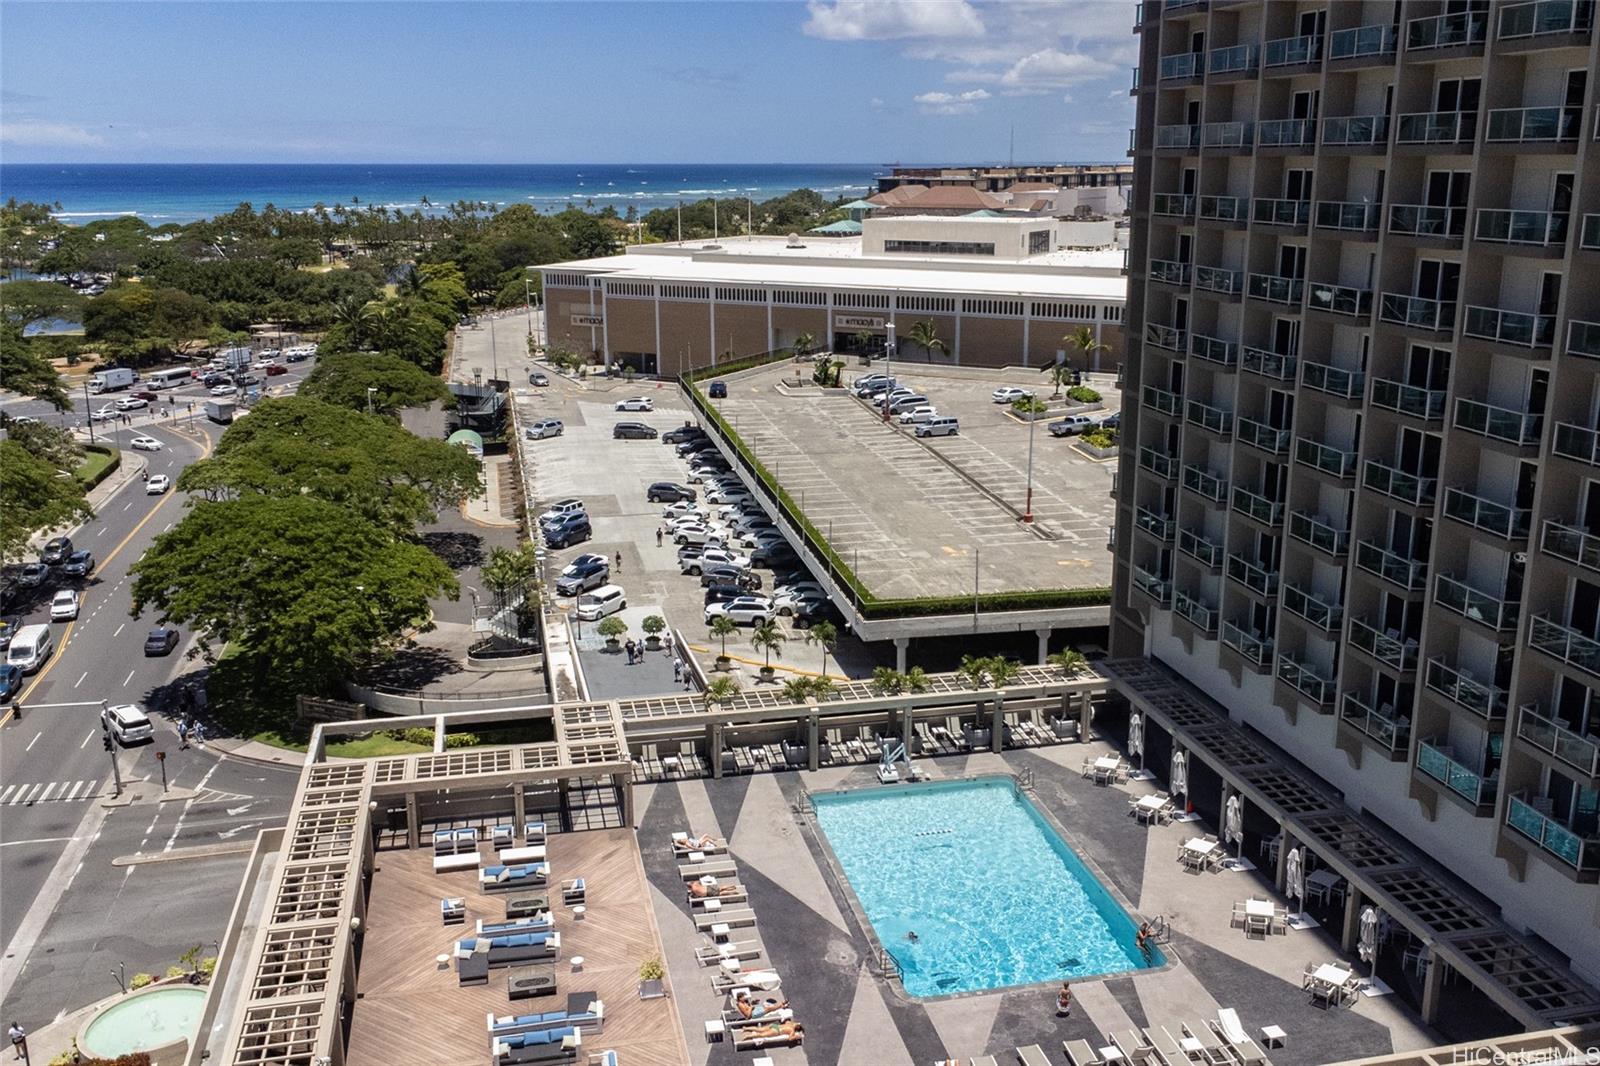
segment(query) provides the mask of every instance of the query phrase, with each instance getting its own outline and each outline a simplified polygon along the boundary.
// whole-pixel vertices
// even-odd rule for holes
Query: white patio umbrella
[[[1187,794],[1187,754],[1182,748],[1175,748],[1172,756],[1169,786],[1170,791],[1174,794]]]
[[[1141,774],[1144,768],[1144,723],[1141,715],[1135,711],[1130,717],[1128,727],[1128,738],[1127,745],[1129,753],[1139,757]]]
[[[1235,792],[1228,798],[1225,809],[1224,826],[1224,838],[1238,843],[1240,855],[1242,858],[1243,828],[1243,821],[1242,798]]]
[[[1375,908],[1368,906],[1363,912],[1360,918],[1359,930],[1358,953],[1361,960],[1369,963],[1372,967],[1371,979],[1376,980],[1376,961],[1378,954],[1378,941],[1379,921],[1378,914]]]
[[[1298,908],[1303,908],[1304,892],[1304,861],[1301,848],[1295,847],[1289,851],[1286,860],[1286,894],[1297,901]]]

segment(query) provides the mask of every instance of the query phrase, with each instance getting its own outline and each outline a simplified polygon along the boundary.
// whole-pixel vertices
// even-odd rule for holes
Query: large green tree
[[[411,626],[428,626],[428,599],[443,594],[455,599],[459,589],[447,566],[432,552],[337,505],[309,497],[246,496],[230,501],[199,501],[179,524],[160,536],[133,568],[133,616],[152,610],[160,620],[186,626],[200,635],[207,656],[221,643],[235,644],[252,660],[262,683],[326,692],[369,655],[391,649]]]
[[[85,498],[82,485],[76,478],[64,475],[61,467],[31,452],[19,441],[8,438],[0,442],[0,549],[7,560],[20,557],[33,534],[39,531],[60,528],[91,518],[93,513]]]
[[[316,367],[301,385],[298,396],[364,412],[368,409],[368,388],[375,389],[370,398],[372,411],[390,415],[401,408],[418,407],[434,402],[451,403],[454,398],[442,380],[399,356],[372,353],[348,353],[320,357]]]

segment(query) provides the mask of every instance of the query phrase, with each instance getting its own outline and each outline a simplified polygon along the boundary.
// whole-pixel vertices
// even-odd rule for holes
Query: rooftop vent
[[[788,235],[786,247],[792,249],[799,249],[805,247],[798,233],[792,232]]]

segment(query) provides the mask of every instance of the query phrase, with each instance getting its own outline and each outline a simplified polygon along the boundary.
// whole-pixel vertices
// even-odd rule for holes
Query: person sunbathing
[[[704,899],[713,895],[709,887],[698,881],[688,883],[688,895],[690,899]],[[739,890],[738,886],[730,883],[716,886],[715,896],[730,896],[736,894]]]
[[[698,836],[691,836],[677,843],[680,849],[695,851],[713,848],[719,846],[721,842],[709,834],[703,834]]]
[[[780,1002],[773,1000],[758,1002],[751,1000],[747,994],[741,992],[734,1003],[736,1008],[744,1018],[751,1019],[760,1018],[771,1012],[785,1009],[789,1006],[787,1000]]]
[[[798,1022],[790,1020],[774,1025],[765,1025],[749,1027],[744,1030],[742,1036],[746,1039],[772,1039],[781,1037],[793,1040],[798,1043],[803,1042],[804,1027]]]

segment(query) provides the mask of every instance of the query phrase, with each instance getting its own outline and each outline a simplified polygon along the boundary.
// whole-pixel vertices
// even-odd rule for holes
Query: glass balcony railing
[[[1457,303],[1398,293],[1383,293],[1380,302],[1379,320],[1410,327],[1438,332],[1453,332]]]
[[[1458,706],[1468,710],[1489,722],[1494,722],[1504,719],[1508,712],[1508,691],[1483,683],[1468,673],[1454,668],[1442,657],[1429,658],[1424,671],[1424,682],[1426,687]]]
[[[1248,276],[1248,293],[1251,298],[1282,304],[1297,305],[1301,302],[1304,286],[1303,279],[1251,272]]]
[[[1566,353],[1600,359],[1600,323],[1572,320],[1569,324],[1566,347]]]
[[[1201,131],[1201,145],[1208,148],[1227,149],[1250,147],[1253,143],[1253,122],[1215,122],[1203,124]]]
[[[1371,402],[1373,406],[1428,421],[1435,421],[1443,418],[1446,404],[1446,390],[1430,390],[1387,379],[1373,379],[1371,387]]]
[[[1187,403],[1185,413],[1185,421],[1200,428],[1223,437],[1230,435],[1232,430],[1233,416],[1232,412],[1197,401],[1192,400]]]
[[[1467,208],[1433,205],[1396,204],[1390,206],[1388,231],[1392,234],[1445,239],[1462,237],[1465,232]]]
[[[1310,147],[1315,144],[1316,132],[1316,121],[1311,119],[1279,119],[1258,122],[1256,133],[1256,144],[1261,147]]]
[[[1252,201],[1252,216],[1255,223],[1261,225],[1300,227],[1307,225],[1311,210],[1311,202],[1306,200],[1271,198],[1257,198]]]
[[[1194,464],[1183,467],[1182,476],[1182,483],[1185,488],[1213,501],[1221,503],[1226,500],[1228,489],[1227,481]]]
[[[1141,396],[1143,406],[1148,407],[1159,412],[1170,416],[1177,417],[1181,410],[1181,399],[1176,393],[1151,386],[1145,386],[1142,391]]]
[[[1136,66],[1132,68],[1131,91],[1136,92],[1141,88],[1142,78],[1142,69]]]
[[[1481,44],[1486,40],[1488,23],[1487,11],[1475,10],[1422,18],[1412,19],[1407,24],[1406,46],[1407,52]]]
[[[1148,446],[1140,446],[1138,453],[1138,462],[1140,467],[1163,479],[1170,480],[1176,477],[1180,465],[1176,456],[1161,452]]]
[[[1389,117],[1385,115],[1326,117],[1322,122],[1322,143],[1324,147],[1366,147],[1379,151],[1387,144],[1390,124]]]
[[[1514,4],[1501,9],[1498,28],[1498,39],[1507,41],[1549,34],[1576,33],[1590,30],[1593,24],[1594,6],[1593,0],[1537,0],[1537,2]]]
[[[1429,504],[1434,500],[1437,488],[1437,477],[1422,477],[1370,459],[1364,466],[1363,485],[1376,492],[1413,505]]]
[[[1342,720],[1372,741],[1376,746],[1392,755],[1400,753],[1409,746],[1410,724],[1409,718],[1395,718],[1382,711],[1373,709],[1366,700],[1352,693],[1347,693],[1344,698],[1340,714]]]
[[[1282,524],[1284,506],[1281,501],[1274,501],[1244,488],[1234,487],[1229,501],[1233,510],[1267,526],[1276,526]]]
[[[1305,36],[1277,39],[1266,42],[1262,55],[1262,65],[1267,68],[1315,63],[1320,61],[1322,53],[1322,39],[1320,35]]]
[[[1289,536],[1334,557],[1341,557],[1347,552],[1349,543],[1349,530],[1336,527],[1329,518],[1303,511],[1294,511],[1289,515],[1288,524]]]
[[[1600,868],[1600,840],[1581,837],[1533,805],[1529,793],[1509,800],[1506,816],[1506,825],[1527,839],[1540,849],[1580,873],[1590,873]]]
[[[1231,196],[1200,196],[1199,201],[1199,218],[1203,220],[1230,222],[1248,222],[1250,198]]]
[[[1209,266],[1196,266],[1194,270],[1194,283],[1197,290],[1217,293],[1225,295],[1238,295],[1243,291],[1244,275],[1239,271]]]
[[[1376,232],[1382,205],[1374,203],[1326,201],[1316,204],[1316,224],[1317,228],[1351,232]]]
[[[1396,144],[1413,145],[1448,145],[1469,143],[1475,139],[1477,111],[1462,112],[1428,112],[1403,114],[1399,116],[1396,133]]]
[[[1271,379],[1281,381],[1293,381],[1297,374],[1297,360],[1295,356],[1278,353],[1270,350],[1246,346],[1242,349],[1241,365],[1244,370]],[[1599,326],[1596,333],[1600,333]]]
[[[1394,54],[1397,46],[1397,28],[1392,25],[1369,25],[1332,32],[1330,36],[1328,54],[1330,60],[1344,60],[1362,58],[1377,58]]]
[[[1416,768],[1424,775],[1438,782],[1476,808],[1493,806],[1498,784],[1498,777],[1487,778],[1456,760],[1444,738],[1431,741],[1419,741]]]
[[[1356,552],[1356,564],[1358,568],[1409,591],[1422,591],[1426,586],[1428,564],[1426,560],[1409,557],[1384,548],[1372,541],[1364,540],[1358,542]]]
[[[1473,239],[1481,241],[1545,247],[1564,245],[1567,238],[1569,215],[1555,212],[1490,209],[1478,209]]]
[[[1198,598],[1180,590],[1175,590],[1173,597],[1173,611],[1183,617],[1207,635],[1214,635],[1217,627],[1217,611],[1215,607],[1207,604]]]
[[[1188,528],[1179,531],[1178,540],[1178,551],[1196,560],[1210,569],[1215,569],[1221,566],[1224,554],[1222,545],[1209,540]]]
[[[1193,215],[1195,206],[1195,197],[1191,195],[1168,193],[1155,193],[1152,200],[1152,209],[1154,214],[1166,216],[1181,217],[1187,218]]]
[[[1585,214],[1582,219],[1579,241],[1580,247],[1586,250],[1600,250],[1600,214]]]
[[[1172,588],[1170,582],[1154,572],[1135,565],[1133,569],[1133,584],[1164,608],[1171,605]]]
[[[1238,355],[1238,344],[1217,338],[1198,335],[1190,335],[1190,352],[1193,357],[1224,367],[1231,367],[1236,364]]]
[[[1206,63],[1207,71],[1212,77],[1227,74],[1255,72],[1259,64],[1260,48],[1255,45],[1238,45],[1236,46],[1213,49],[1209,52]]]
[[[1255,665],[1265,668],[1271,666],[1274,655],[1274,641],[1269,637],[1263,637],[1252,633],[1237,624],[1231,622],[1222,624],[1221,642]]]
[[[1485,139],[1489,143],[1547,143],[1576,142],[1582,132],[1582,107],[1547,106],[1489,110]]]
[[[1395,630],[1385,634],[1363,619],[1352,619],[1349,628],[1349,644],[1375,660],[1398,671],[1407,672],[1415,670],[1417,664],[1418,648],[1416,640],[1412,638],[1402,639]]]
[[[1229,578],[1250,589],[1264,596],[1273,596],[1277,592],[1279,580],[1279,571],[1270,570],[1238,553],[1227,556],[1225,572]]]
[[[1466,335],[1505,344],[1527,347],[1547,347],[1552,345],[1555,331],[1555,316],[1510,311],[1491,307],[1467,306],[1464,331]]]
[[[1549,754],[1588,777],[1600,777],[1600,737],[1574,731],[1562,722],[1542,713],[1543,709],[1539,704],[1527,704],[1518,708],[1517,736],[1535,748]]]
[[[1295,440],[1295,458],[1297,462],[1339,479],[1354,477],[1358,459],[1354,452],[1331,447],[1309,438],[1301,437]]]
[[[1163,260],[1152,260],[1149,268],[1148,279],[1153,282],[1184,286],[1188,285],[1190,278],[1190,264],[1186,262]]]
[[[1511,540],[1525,540],[1529,536],[1531,525],[1531,510],[1512,507],[1467,492],[1452,486],[1446,490],[1442,512],[1450,518],[1499,537]]]
[[[1361,371],[1354,371],[1326,364],[1304,361],[1300,365],[1300,381],[1306,388],[1346,399],[1360,398],[1364,390],[1365,374]]]
[[[1465,398],[1457,398],[1454,425],[1461,429],[1521,446],[1538,446],[1542,432],[1543,413],[1528,413],[1496,406]]]
[[[1323,599],[1291,582],[1284,584],[1280,602],[1284,610],[1304,620],[1323,632],[1331,634],[1336,632],[1343,619],[1343,607],[1339,603]]]
[[[1287,654],[1278,656],[1276,667],[1276,677],[1320,707],[1326,707],[1332,703],[1336,689],[1336,683],[1316,670],[1313,666],[1295,659]]]
[[[1373,290],[1325,283],[1312,283],[1308,288],[1307,309],[1363,319],[1371,314]]]
[[[1290,439],[1290,430],[1276,428],[1252,419],[1241,417],[1235,421],[1235,434],[1239,441],[1266,452],[1276,455],[1286,454]]]
[[[1514,630],[1520,615],[1520,605],[1514,601],[1506,601],[1476,589],[1448,574],[1438,574],[1435,580],[1435,601],[1441,606],[1498,632]]]
[[[1161,57],[1158,67],[1159,79],[1163,81],[1200,77],[1206,72],[1205,55],[1201,53],[1182,53]]]
[[[1147,346],[1180,353],[1187,352],[1187,331],[1155,323],[1146,323],[1145,342]]]
[[[1600,433],[1582,426],[1570,423],[1558,423],[1555,428],[1553,450],[1556,454],[1592,465],[1600,466]]]
[[[1157,512],[1148,507],[1140,506],[1135,508],[1135,524],[1140,529],[1160,540],[1166,541],[1172,539],[1175,525],[1174,520],[1171,516]]]
[[[1552,520],[1546,520],[1542,525],[1540,547],[1547,554],[1595,571],[1600,571],[1600,536],[1580,528],[1563,524]]]
[[[1198,147],[1200,142],[1200,125],[1173,124],[1158,126],[1156,132],[1155,147],[1159,149],[1192,149]]]
[[[1593,675],[1600,676],[1600,642],[1576,630],[1541,616],[1531,619],[1528,636],[1528,646],[1558,660],[1583,670]]]

